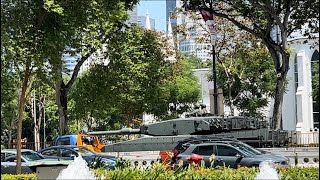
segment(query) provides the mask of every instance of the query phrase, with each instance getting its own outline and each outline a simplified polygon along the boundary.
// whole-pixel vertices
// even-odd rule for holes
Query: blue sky
[[[148,10],[149,16],[149,17],[155,19],[155,26],[156,30],[161,31],[166,31],[166,1],[164,0],[140,0],[138,7],[138,16],[145,16]]]

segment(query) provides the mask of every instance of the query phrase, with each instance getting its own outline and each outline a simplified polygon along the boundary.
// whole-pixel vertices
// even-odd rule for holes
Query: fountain
[[[82,158],[80,154],[79,155],[78,157],[75,157],[74,161],[68,165],[68,167],[60,172],[58,178],[57,176],[57,180],[74,179],[74,180],[78,179],[95,180],[97,179],[94,175],[90,170],[88,166],[87,167],[87,162]]]
[[[255,179],[256,180],[267,180],[265,179],[272,180],[279,180],[279,177],[277,172],[274,166],[274,163],[271,161],[264,161],[260,163],[259,167],[260,171],[257,175]]]

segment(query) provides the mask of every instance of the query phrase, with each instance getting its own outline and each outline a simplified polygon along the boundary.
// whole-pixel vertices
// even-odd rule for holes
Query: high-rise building
[[[177,3],[180,1],[178,0],[166,0],[166,20],[167,20],[170,18],[172,12],[177,8]],[[171,19],[171,25],[173,29],[177,24],[177,23],[176,19]],[[166,28],[168,31],[168,21],[167,21]]]
[[[147,16],[138,16],[138,20],[137,21],[139,26],[145,28],[146,28],[146,24]],[[150,24],[152,30],[155,30],[155,19],[151,18],[149,18]]]
[[[69,75],[73,75],[72,74],[77,63],[80,59],[81,58],[80,54],[77,54],[79,53],[73,55],[69,53],[65,53],[63,56],[64,63],[65,67],[64,65],[64,70],[63,72]]]
[[[185,25],[186,29],[189,29],[186,33],[186,35],[178,34],[177,36],[178,46],[182,54],[188,55],[192,55],[202,60],[202,62],[205,62],[209,60],[212,60],[212,46],[210,40],[210,36],[206,33],[206,29],[202,29],[207,27],[204,21],[203,21],[201,17],[199,20],[195,20],[191,18],[187,15],[181,13],[177,15],[176,24],[177,25]],[[208,37],[206,42],[198,42],[197,40],[198,38],[202,38],[204,37]],[[179,0],[176,3],[178,8],[182,7],[182,2],[183,1]]]
[[[128,24],[131,25],[138,24],[138,16],[137,9],[137,5],[135,5],[132,10],[128,10],[127,12],[129,17]]]

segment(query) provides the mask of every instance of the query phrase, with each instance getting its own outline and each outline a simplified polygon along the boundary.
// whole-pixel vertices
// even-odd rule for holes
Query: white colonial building
[[[319,128],[319,106],[317,106],[312,96],[312,70],[315,63],[319,63],[319,45],[317,42],[319,41],[319,37],[313,40],[308,40],[302,36],[297,38],[291,39],[289,41],[289,47],[293,49],[294,52],[291,57],[287,79],[288,81],[287,90],[284,96],[283,107],[283,128],[286,130],[295,130],[303,132],[307,132],[314,131],[314,128]]]

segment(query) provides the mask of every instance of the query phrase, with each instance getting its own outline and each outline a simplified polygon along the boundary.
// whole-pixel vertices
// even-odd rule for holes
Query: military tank
[[[262,147],[278,147],[287,146],[290,140],[289,132],[285,130],[272,130],[269,126],[268,120],[260,117],[234,116],[213,116],[210,114],[201,114],[201,116],[197,115],[187,115],[190,117],[169,120],[143,125],[138,129],[124,128],[120,130],[88,132],[91,135],[118,135],[141,134],[145,136],[137,139],[125,141],[108,145],[103,148],[101,152],[122,152],[145,151],[157,151],[172,150],[179,141],[192,137],[197,138],[210,138],[214,137],[229,138],[234,138],[257,148]]]

